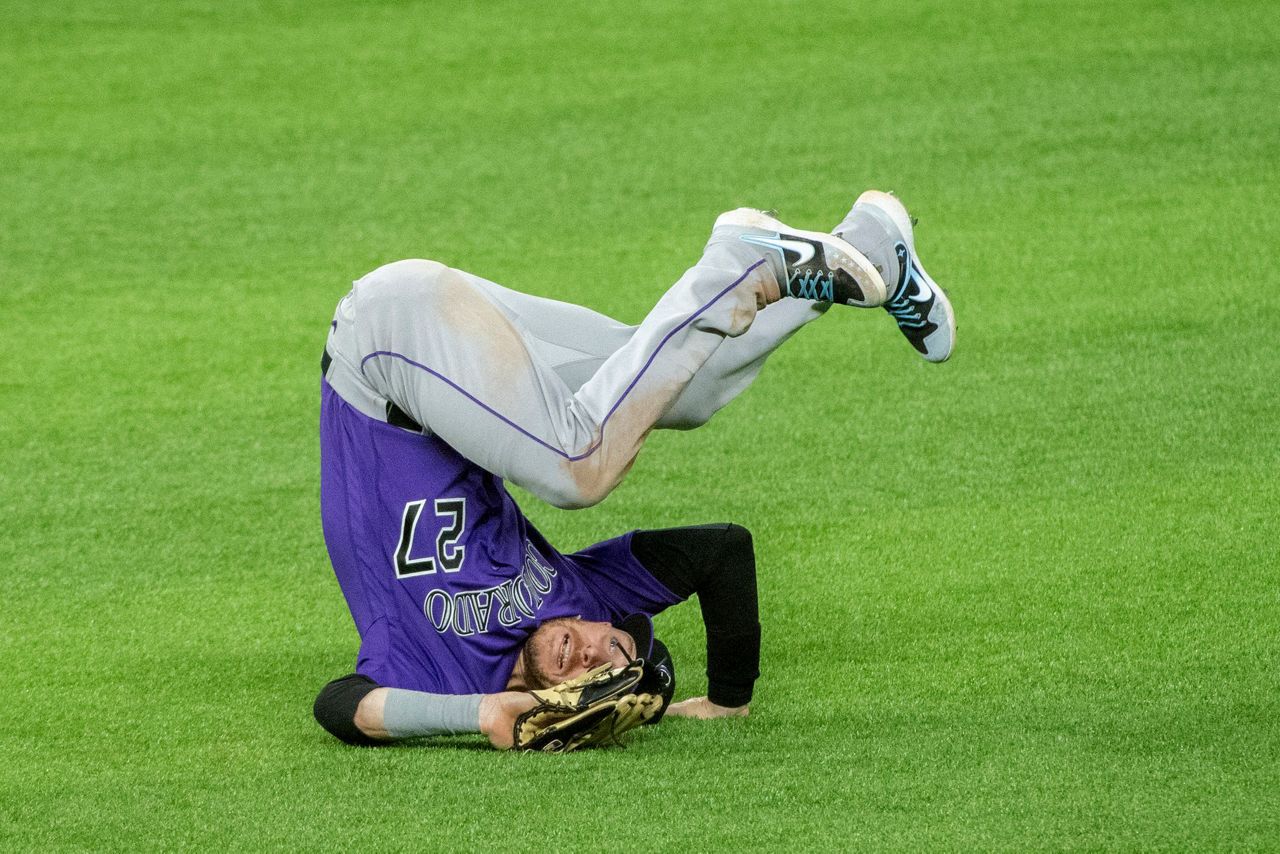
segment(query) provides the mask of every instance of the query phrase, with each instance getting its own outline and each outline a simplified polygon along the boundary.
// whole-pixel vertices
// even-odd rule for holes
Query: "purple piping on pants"
[[[602,444],[605,425],[648,369],[660,351],[676,333],[684,328],[747,278],[750,273],[764,263],[764,259],[754,263],[737,279],[677,326],[665,335],[633,379],[602,419],[600,427],[600,438],[584,452],[578,455],[571,455],[539,438],[486,404],[444,375],[397,352],[381,350],[366,355],[361,361],[361,373],[365,365],[371,358],[386,356],[398,359],[437,378],[524,436],[572,462],[583,459],[595,452]]]

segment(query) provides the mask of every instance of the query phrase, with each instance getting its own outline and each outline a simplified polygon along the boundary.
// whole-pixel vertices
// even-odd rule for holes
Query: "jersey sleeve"
[[[759,673],[761,633],[759,621],[754,549],[750,533],[739,525],[721,524],[635,532],[630,543],[637,559],[663,585],[681,598],[697,594],[706,631],[708,698],[719,706],[738,707],[750,703]]]

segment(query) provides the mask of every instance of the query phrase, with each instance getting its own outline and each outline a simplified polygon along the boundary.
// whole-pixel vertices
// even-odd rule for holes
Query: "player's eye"
[[[566,635],[563,640],[561,645],[561,649],[558,661],[558,666],[560,670],[564,669],[568,653],[569,639],[568,635]]]

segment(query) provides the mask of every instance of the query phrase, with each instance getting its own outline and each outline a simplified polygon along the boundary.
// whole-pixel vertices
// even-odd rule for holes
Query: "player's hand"
[[[727,717],[741,717],[749,715],[749,705],[734,707],[724,707],[711,702],[706,696],[690,698],[671,705],[668,709],[667,716],[685,717],[697,719],[707,719]]]
[[[535,707],[538,703],[537,699],[529,693],[508,691],[499,693],[486,695],[481,701],[480,712],[480,728],[495,748],[505,750],[512,748],[514,724],[517,717]]]

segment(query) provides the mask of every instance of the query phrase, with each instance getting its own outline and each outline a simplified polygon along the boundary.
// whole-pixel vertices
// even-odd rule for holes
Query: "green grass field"
[[[1280,296],[1280,111],[1280,13],[1269,3],[657,3],[8,3],[0,5],[0,501],[0,673],[0,849],[273,848],[553,850],[1280,848]],[[351,669],[357,638],[326,557],[318,519],[317,362],[333,305],[357,276],[390,259],[429,256],[530,292],[572,300],[634,322],[696,256],[717,213],[743,204],[776,208],[797,227],[831,227],[865,187],[897,190],[918,217],[921,256],[953,295],[961,326],[956,358],[940,368],[918,360],[882,312],[834,311],[781,350],[751,391],[700,432],[654,434],[627,482],[599,507],[569,514],[522,497],[528,515],[565,550],[632,528],[733,519],[756,532],[765,638],[763,673],[748,720],[673,723],[636,735],[628,749],[551,757],[495,754],[478,738],[373,751],[344,748],[311,721],[310,703],[322,683]],[[698,609],[683,605],[657,621],[681,664],[681,697],[705,687]]]

